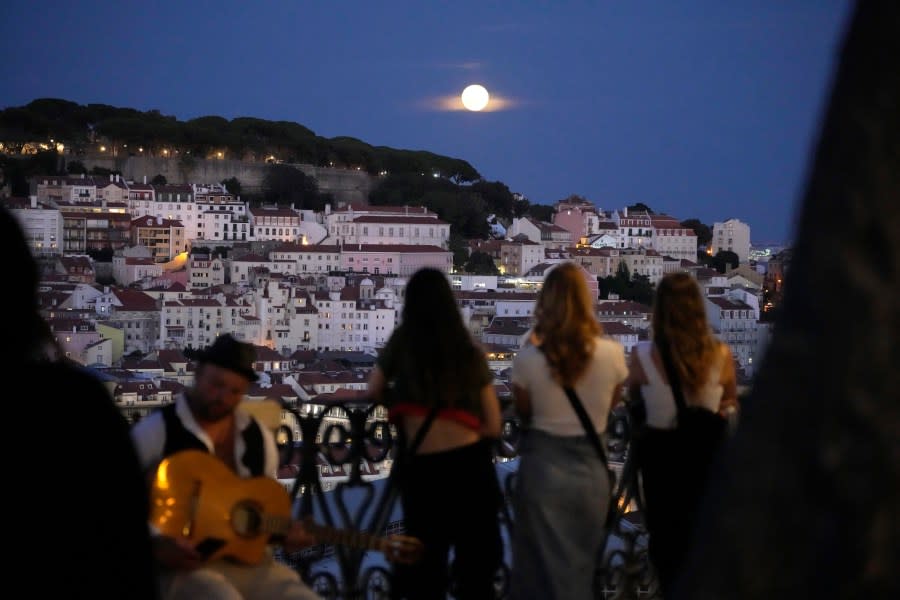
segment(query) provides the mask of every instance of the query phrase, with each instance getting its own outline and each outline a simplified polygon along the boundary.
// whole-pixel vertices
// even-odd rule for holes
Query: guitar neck
[[[305,523],[306,529],[322,542],[328,544],[348,546],[359,549],[367,549],[380,551],[384,551],[386,542],[384,538],[363,531],[338,529],[332,527],[306,521]]]

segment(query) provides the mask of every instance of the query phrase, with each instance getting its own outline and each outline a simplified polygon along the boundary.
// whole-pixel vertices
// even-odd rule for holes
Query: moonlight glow
[[[471,111],[480,111],[486,107],[490,98],[489,94],[485,87],[477,84],[473,84],[465,88],[461,95],[461,100],[465,108]]]

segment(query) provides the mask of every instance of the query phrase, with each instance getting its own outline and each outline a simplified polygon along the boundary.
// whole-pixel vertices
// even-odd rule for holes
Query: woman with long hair
[[[510,596],[515,600],[530,598],[553,599],[592,599],[595,568],[600,555],[611,484],[605,464],[600,460],[563,388],[573,387],[598,434],[605,432],[609,411],[618,399],[628,373],[622,344],[603,335],[583,269],[569,261],[554,267],[545,279],[535,307],[534,325],[523,348],[514,359],[512,374],[514,401],[524,429],[519,448],[520,459],[514,502],[513,558]]]
[[[405,459],[398,478],[406,532],[424,542],[424,557],[414,565],[395,565],[392,591],[395,598],[424,599],[446,599],[450,582],[448,567],[449,552],[453,551],[454,596],[460,600],[495,598],[493,579],[502,562],[502,545],[498,521],[501,498],[490,442],[500,437],[501,421],[500,408],[484,352],[474,342],[464,323],[445,273],[433,268],[423,268],[414,273],[406,287],[401,321],[379,355],[369,381],[369,393],[375,402],[384,402],[389,406],[391,422],[395,423],[408,446],[433,410],[435,415],[414,455]]]
[[[667,274],[657,285],[652,316],[652,341],[638,343],[632,354],[628,390],[630,399],[642,399],[646,414],[646,429],[636,446],[636,455],[642,476],[650,557],[658,573],[663,592],[667,596],[671,594],[682,558],[686,554],[696,522],[695,518],[705,487],[709,466],[715,458],[717,440],[692,440],[689,451],[686,444],[671,435],[678,425],[678,411],[666,366],[667,356],[687,407],[698,407],[722,415],[724,432],[724,416],[737,408],[736,370],[729,346],[715,337],[708,323],[704,299],[697,281],[686,272]],[[700,447],[699,455],[693,450]]]

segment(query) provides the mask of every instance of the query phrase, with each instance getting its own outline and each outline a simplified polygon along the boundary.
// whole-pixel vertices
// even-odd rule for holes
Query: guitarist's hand
[[[161,565],[174,570],[190,570],[195,569],[202,565],[204,559],[203,555],[192,546],[191,542],[184,538],[178,538],[162,535],[153,536],[153,546],[154,556]]]
[[[283,540],[283,547],[288,552],[295,552],[299,550],[313,545],[317,543],[316,537],[306,529],[302,521],[293,521]]]

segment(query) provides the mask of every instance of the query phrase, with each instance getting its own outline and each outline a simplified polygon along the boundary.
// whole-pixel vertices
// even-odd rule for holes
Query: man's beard
[[[189,395],[188,400],[195,417],[198,421],[209,422],[218,422],[228,417],[232,411],[224,407],[220,401],[216,401],[211,404],[203,402],[197,399],[195,395]]]

